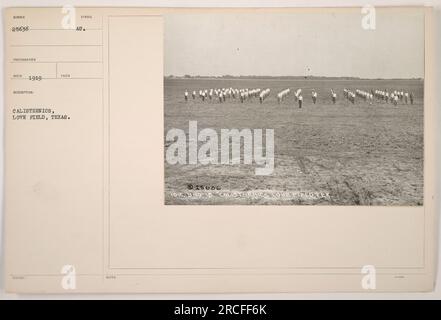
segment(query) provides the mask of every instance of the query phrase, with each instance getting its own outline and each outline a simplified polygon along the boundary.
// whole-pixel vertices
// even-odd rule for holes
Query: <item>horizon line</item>
[[[276,75],[278,76],[272,75],[175,75],[169,74],[171,75],[164,75],[163,78],[179,78],[190,79],[194,78],[215,79],[227,79],[250,78],[293,78],[305,80],[310,80],[313,78],[330,78],[339,79],[344,78],[348,79],[369,80],[424,80],[424,77],[395,78],[384,78],[380,77],[376,78],[361,77],[355,76],[288,76]]]

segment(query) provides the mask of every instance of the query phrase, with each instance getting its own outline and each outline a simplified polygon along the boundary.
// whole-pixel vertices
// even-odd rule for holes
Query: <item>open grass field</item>
[[[423,80],[288,80],[264,79],[166,79],[164,84],[165,120],[164,144],[166,148],[170,143],[165,141],[165,136],[170,128],[188,129],[189,120],[197,120],[199,129],[210,128],[217,130],[235,128],[274,129],[275,155],[274,172],[268,176],[258,176],[254,174],[255,164],[249,165],[169,165],[165,159],[165,204],[238,204],[251,205],[264,204],[271,205],[310,204],[333,205],[423,205]],[[199,98],[191,99],[193,89],[230,88],[271,88],[271,95],[260,105],[258,98],[241,103],[239,99],[231,99],[221,104],[216,99],[203,101]],[[351,90],[394,89],[413,92],[415,99],[413,105],[400,102],[397,106],[374,99],[372,104],[358,97],[354,105],[343,96],[344,87]],[[185,196],[175,194],[188,192],[187,184],[221,187],[221,191],[197,191]],[[291,93],[281,104],[277,104],[276,93],[290,87]],[[302,88],[303,108],[299,109],[292,91]],[[311,89],[318,91],[317,104],[312,104]],[[337,94],[337,101],[334,105],[331,100],[331,87]],[[185,89],[190,93],[188,103],[184,99]]]

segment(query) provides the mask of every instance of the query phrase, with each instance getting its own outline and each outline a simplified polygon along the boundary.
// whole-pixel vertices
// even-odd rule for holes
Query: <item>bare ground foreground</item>
[[[423,80],[309,80],[243,79],[165,79],[164,87],[165,105],[165,123],[164,142],[165,148],[171,144],[165,140],[165,134],[172,128],[184,129],[188,135],[188,124],[190,120],[198,121],[198,129],[211,128],[220,133],[220,129],[244,128],[257,129],[275,129],[275,165],[273,174],[268,176],[257,176],[253,173],[257,165],[169,165],[165,159],[165,203],[183,205],[205,204],[282,205],[300,204],[341,205],[423,205]],[[257,98],[242,103],[237,99],[220,104],[217,100],[207,101],[190,98],[193,89],[230,88],[271,88],[271,94],[261,105]],[[371,104],[358,97],[354,105],[343,97],[343,88],[367,90],[375,89],[402,90],[414,93],[415,100],[413,105],[400,102],[397,106],[376,100]],[[303,108],[299,109],[292,93],[279,105],[276,98],[276,93],[286,88],[293,90],[301,88],[304,100]],[[188,190],[188,184],[220,188],[220,190]],[[311,89],[318,91],[317,104],[312,104]],[[337,103],[332,104],[330,91],[332,87],[337,94]],[[187,103],[184,99],[185,89],[191,94]]]

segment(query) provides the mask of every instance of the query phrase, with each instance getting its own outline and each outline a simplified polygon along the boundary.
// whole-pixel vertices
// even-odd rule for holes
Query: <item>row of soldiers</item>
[[[231,98],[235,99],[238,98],[242,103],[247,100],[258,97],[261,104],[270,94],[270,90],[269,88],[262,90],[258,88],[251,89],[217,88],[215,89],[209,89],[199,90],[199,92],[193,91],[191,95],[193,100],[197,97],[204,101],[207,99],[211,100],[216,99],[221,103],[227,101],[225,100]],[[412,92],[406,92],[403,90],[394,90],[389,92],[388,90],[371,89],[370,92],[363,90],[357,88],[354,92],[344,87],[343,93],[345,98],[354,104],[356,100],[356,96],[371,103],[375,99],[396,105],[400,102],[414,104],[414,96]],[[303,103],[302,89],[298,88],[294,93],[294,99],[298,104],[299,108],[301,108]],[[279,104],[290,94],[291,90],[289,88],[281,91],[277,94],[277,99]],[[317,91],[314,88],[311,92],[311,96],[313,104],[316,104],[318,95]],[[330,91],[332,103],[335,104],[337,99],[337,94],[332,88]],[[189,97],[189,92],[186,90],[184,94],[185,101],[188,101]]]
[[[355,102],[355,100],[356,94],[348,89],[344,88],[343,93],[344,93],[344,97],[348,99],[348,100],[354,104]]]
[[[303,96],[301,95],[302,89],[298,88],[294,93],[294,99],[298,104],[299,108],[301,108],[303,103]],[[278,103],[280,104],[284,99],[290,92],[290,89],[287,89],[283,90],[277,94]],[[314,88],[311,92],[311,96],[313,104],[316,104],[318,95],[317,91]],[[335,92],[331,89],[331,97],[334,103],[336,102],[336,98],[337,96]]]
[[[286,97],[287,97],[290,92],[290,89],[288,88],[283,90],[277,94],[278,103],[280,104],[285,98]]]
[[[261,92],[260,91],[259,98],[261,105],[265,99],[269,96],[271,90],[268,88],[266,89]]]
[[[407,92],[395,90],[390,92],[390,94],[388,90],[373,90],[373,88],[370,92],[363,90],[357,89],[353,92],[348,89],[344,88],[344,95],[350,102],[355,103],[355,98],[358,97],[370,103],[372,103],[375,99],[396,105],[401,101],[407,104],[410,102],[412,105],[414,102],[414,96],[412,92]]]
[[[374,96],[378,99],[383,101],[387,103],[391,102],[397,105],[399,101],[403,102],[407,105],[410,101],[410,105],[414,103],[414,97],[413,92],[409,92],[401,90],[394,90],[390,92],[387,90],[375,90],[374,92]]]
[[[357,89],[356,90],[356,95],[361,98],[365,100],[366,101],[373,100],[374,95],[373,94],[363,90]]]
[[[239,97],[241,102],[253,97],[258,97],[261,104],[269,96],[271,91],[269,88],[262,90],[260,88],[252,89],[247,89],[222,88],[220,89],[211,89],[199,90],[199,92],[193,91],[191,96],[194,101],[197,97],[204,101],[207,99],[212,100],[214,97],[220,101],[221,103],[226,101],[226,99],[231,98],[235,99],[235,98]],[[301,108],[303,103],[302,89],[298,88],[294,93],[294,99],[298,104],[299,108]],[[277,94],[278,103],[280,104],[289,94],[292,91],[288,88],[281,91]],[[312,100],[314,104],[316,104],[318,95],[317,91],[314,88],[311,93]],[[331,88],[331,98],[334,104],[336,103],[337,95]],[[188,101],[189,97],[187,89],[184,94],[185,101]]]
[[[221,103],[226,101],[227,99],[232,98],[234,99],[239,98],[241,102],[254,97],[258,97],[261,92],[261,88],[252,89],[244,88],[246,89],[222,88],[211,89],[199,90],[198,94],[194,89],[191,95],[194,101],[197,97],[204,101],[207,99],[211,100],[216,99]],[[189,93],[186,89],[184,96],[185,101],[188,101],[189,97]]]

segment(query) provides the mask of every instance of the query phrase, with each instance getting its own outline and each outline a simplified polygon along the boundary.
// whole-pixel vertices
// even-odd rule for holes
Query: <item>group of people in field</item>
[[[356,90],[356,96],[357,96],[365,100],[365,101],[369,101],[373,100],[373,94],[363,90],[357,89]]]
[[[280,104],[290,92],[290,89],[288,88],[286,89],[285,89],[281,91],[277,94],[278,103]]]
[[[239,99],[241,103],[242,103],[253,98],[259,98],[259,102],[263,103],[266,98],[270,95],[271,90],[268,88],[262,90],[259,88],[240,88],[223,88],[201,89],[197,92],[195,90],[191,92],[191,96],[194,101],[197,97],[203,101],[208,100],[216,100],[220,103],[226,102],[227,99]],[[390,90],[372,89],[368,91],[360,89],[356,89],[353,91],[344,87],[343,92],[344,97],[354,104],[357,97],[372,104],[375,99],[396,105],[400,102],[407,104],[414,104],[414,93],[401,90]],[[300,88],[294,91],[294,99],[300,109],[302,107],[303,101],[302,90]],[[291,89],[287,88],[277,93],[276,96],[279,104],[291,93]],[[312,88],[311,95],[313,104],[317,103],[318,94],[316,90]],[[330,97],[334,105],[337,100],[337,94],[332,88],[330,91]],[[186,90],[184,93],[184,98],[188,102],[190,93]]]
[[[350,102],[355,103],[355,98],[358,97],[362,98],[365,101],[372,103],[375,99],[396,105],[400,102],[404,102],[406,104],[411,103],[409,104],[414,104],[414,96],[412,92],[406,92],[402,90],[394,90],[389,92],[386,88],[386,90],[375,89],[377,90],[371,89],[370,92],[363,90],[357,89],[353,92],[348,89],[344,88],[344,95]]]
[[[271,90],[268,88],[260,92],[259,96],[259,100],[261,104],[262,104],[265,99],[269,96]]]
[[[356,94],[348,89],[344,88],[343,93],[344,93],[344,97],[348,99],[350,102],[355,103],[355,100]]]
[[[299,108],[303,107],[302,106],[303,100],[303,96],[301,95],[302,89],[298,88],[294,93],[294,99],[298,104]],[[277,94],[277,99],[279,104],[288,96],[291,91],[289,88],[288,88],[281,91]]]
[[[415,103],[414,102],[414,97],[413,92],[409,92],[401,90],[391,90],[390,93],[387,89],[385,90],[375,90],[374,93],[375,97],[380,100],[384,101],[387,103],[391,102],[395,105],[396,105],[400,102],[404,102],[406,104],[410,103],[411,104]]]
[[[213,99],[217,100],[221,103],[226,102],[226,100],[231,98],[234,99],[239,99],[242,103],[246,100],[254,97],[258,97],[261,93],[261,88],[250,89],[246,88],[245,89],[225,88],[213,88],[211,89],[202,89],[196,92],[196,90],[192,91],[191,96],[194,101],[197,97],[203,101],[207,100],[213,100]],[[184,97],[185,101],[189,101],[189,92],[186,90],[184,93]]]

